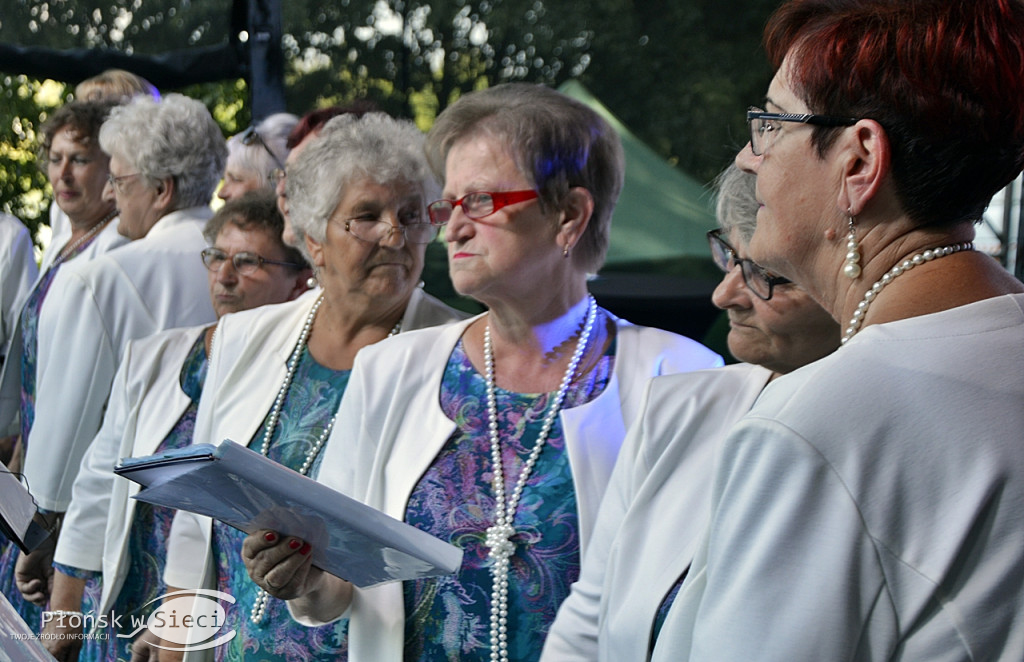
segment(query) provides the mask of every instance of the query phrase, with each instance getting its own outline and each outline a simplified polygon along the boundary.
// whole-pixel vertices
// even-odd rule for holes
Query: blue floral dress
[[[169,533],[175,510],[138,501],[136,505],[128,542],[129,566],[125,581],[111,609],[111,616],[119,619],[84,642],[79,657],[79,662],[130,662],[133,637],[129,637],[161,603],[154,600],[163,594],[166,588],[163,577]],[[208,366],[205,344],[205,333],[201,333],[182,365],[178,380],[183,391],[191,401],[171,431],[158,447],[156,453],[186,446],[192,442],[197,409]],[[102,593],[101,573],[55,564],[56,569],[66,575],[87,579],[82,609],[85,614],[96,613]]]
[[[463,549],[463,565],[455,575],[405,582],[403,586],[406,618],[405,661],[490,660],[491,648],[489,639],[492,580],[488,550],[484,543],[487,529],[494,524],[495,513],[485,380],[469,362],[461,340],[451,355],[441,385],[441,407],[458,427],[414,489],[405,512],[407,522]],[[536,660],[555,613],[579,574],[579,543],[576,493],[560,421],[558,417],[526,485],[514,519],[516,550],[511,560],[509,578],[508,651],[510,660]],[[509,493],[539,435],[553,393],[523,394],[495,389],[506,487]],[[570,386],[562,408],[577,407],[597,397],[605,388],[613,371],[614,344],[593,369]]]
[[[20,357],[8,357],[12,360],[20,360],[21,370],[20,413],[20,428],[22,444],[27,449],[28,434],[34,420],[34,408],[38,346],[38,322],[45,299],[61,265],[77,256],[95,241],[94,237],[79,245],[73,252],[62,260],[57,260],[39,279],[30,293],[22,309],[18,323],[22,334],[23,343]],[[16,587],[14,575],[16,562],[20,552],[17,546],[0,536],[0,590],[33,631],[38,632],[41,628],[42,609],[24,600]]]
[[[236,604],[227,611],[224,631],[236,630],[237,634],[231,641],[214,649],[217,662],[228,660],[251,662],[289,662],[334,661],[347,659],[347,619],[316,628],[303,627],[292,619],[284,601],[268,598],[264,616],[258,625],[249,619],[260,590],[249,578],[241,558],[241,547],[246,534],[220,522],[214,522],[213,549],[218,575],[218,589],[236,597]],[[273,431],[268,457],[297,471],[302,467],[310,448],[314,446],[338,408],[350,375],[350,370],[335,371],[319,365],[304,347],[292,382],[282,406],[278,424]],[[248,446],[260,452],[267,423],[266,419]],[[315,476],[322,453],[314,462],[308,473]]]

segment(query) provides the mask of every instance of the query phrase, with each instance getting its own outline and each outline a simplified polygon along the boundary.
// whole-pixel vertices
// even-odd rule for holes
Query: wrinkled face
[[[97,141],[92,141],[87,145],[79,141],[78,133],[66,127],[55,132],[48,155],[47,174],[53,189],[55,202],[74,224],[90,225],[111,212],[115,208],[110,200],[104,198],[104,191],[107,181],[109,158],[100,148]]]
[[[844,223],[842,211],[838,207],[839,176],[829,158],[821,159],[811,142],[813,126],[794,122],[781,122],[761,156],[754,156],[748,144],[736,157],[737,167],[757,175],[757,199],[760,205],[757,216],[757,226],[748,248],[751,259],[774,272],[808,286],[813,285],[818,278],[834,278],[834,273],[818,273],[826,231],[841,229]],[[795,95],[788,82],[792,53],[786,58],[770,85],[765,108],[768,112],[787,113],[811,113],[806,104]]]
[[[824,356],[839,347],[840,327],[803,289],[793,283],[776,285],[771,300],[765,301],[754,295],[744,283],[739,264],[724,276],[712,295],[713,304],[727,312],[730,324],[728,343],[730,352],[738,360],[763,366],[783,375]],[[740,253],[745,251],[739,235],[735,230],[729,237],[729,242]]]
[[[208,271],[211,300],[218,318],[225,314],[254,308],[263,305],[288,301],[304,291],[308,270],[273,264],[261,264],[253,273],[241,274],[235,268],[230,258],[239,253],[248,253],[279,262],[289,262],[288,258],[278,239],[262,228],[243,229],[231,223],[226,223],[214,241],[213,246],[228,256],[217,270]]]
[[[219,198],[228,201],[240,197],[247,192],[261,189],[262,185],[258,174],[250,170],[241,168],[230,162],[226,167],[223,180],[217,194]]]
[[[114,181],[112,189],[119,212],[118,233],[132,240],[142,239],[164,214],[163,208],[158,204],[158,190],[147,181],[145,177],[138,174],[126,160],[115,154],[110,158],[110,174]]]
[[[487,304],[524,298],[558,280],[555,275],[564,259],[557,238],[559,230],[557,212],[544,212],[537,198],[508,205],[481,219],[468,218],[461,206],[455,208],[445,229],[451,279],[457,291]],[[533,189],[533,185],[518,169],[503,142],[491,136],[479,135],[456,142],[447,154],[444,199],[457,200],[472,192],[501,192]]]
[[[424,264],[425,244],[416,244],[406,241],[402,232],[396,230],[379,242],[371,242],[358,238],[346,229],[346,221],[352,219],[385,222],[396,228],[401,225],[426,220],[425,202],[422,188],[419,184],[400,181],[381,184],[370,180],[359,180],[348,185],[343,196],[327,223],[324,241],[320,242],[306,236],[307,247],[318,273],[318,278],[325,292],[338,296],[371,299],[383,307],[404,307],[418,283]]]

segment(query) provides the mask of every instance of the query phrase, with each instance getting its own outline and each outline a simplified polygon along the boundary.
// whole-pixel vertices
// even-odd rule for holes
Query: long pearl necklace
[[[71,242],[61,249],[51,266],[51,269],[60,264],[74,254],[75,250],[84,243],[100,232],[119,212],[115,209],[89,228],[83,235],[73,242]]]
[[[279,390],[267,422],[260,451],[264,456],[268,456],[274,431],[279,421],[281,410],[295,375],[301,355],[307,344],[316,315],[324,299],[322,292],[308,314],[297,342],[288,360],[286,375]],[[308,450],[299,471],[303,476],[307,474],[330,434],[336,419],[336,413],[330,419],[315,443]],[[251,622],[255,624],[261,623],[265,614],[269,594],[260,587],[250,615]],[[401,332],[401,318],[388,334],[389,338]]]
[[[841,340],[841,344],[848,342],[859,330],[871,304],[884,287],[891,283],[895,278],[919,265],[932,260],[966,250],[973,250],[973,243],[967,242],[933,249],[929,249],[916,254],[893,267],[869,288],[855,310],[852,318]]]
[[[516,510],[529,476],[537,461],[584,353],[595,322],[597,307],[593,297],[589,296],[588,308],[585,325],[553,401],[548,410],[536,442],[527,460],[523,465],[511,496],[506,498],[496,404],[493,351],[489,323],[484,329],[484,355],[490,448],[493,467],[493,483],[495,495],[495,523],[487,529],[485,545],[490,548],[491,570],[493,584],[491,600],[490,627],[491,661],[496,662],[508,662],[507,624],[510,557],[515,553],[515,543],[511,540],[516,533],[513,523]]]

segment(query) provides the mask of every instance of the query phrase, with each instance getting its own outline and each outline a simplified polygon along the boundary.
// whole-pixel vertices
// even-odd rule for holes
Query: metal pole
[[[248,46],[249,83],[252,119],[254,123],[271,114],[284,111],[286,107],[284,88],[284,64],[281,42],[283,32],[280,0],[248,0],[247,29],[249,35]]]

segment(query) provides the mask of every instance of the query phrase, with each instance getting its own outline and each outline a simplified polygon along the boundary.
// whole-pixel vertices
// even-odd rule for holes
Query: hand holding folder
[[[461,566],[462,550],[319,483],[228,439],[217,445],[200,444],[153,456],[123,459],[114,472],[145,486],[134,498],[150,503],[184,510],[215,518],[247,533],[268,529],[309,542],[312,546],[313,565],[363,588],[386,582],[450,574]]]

